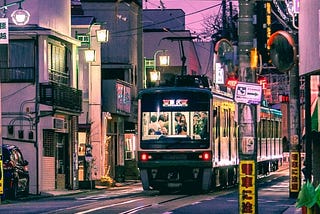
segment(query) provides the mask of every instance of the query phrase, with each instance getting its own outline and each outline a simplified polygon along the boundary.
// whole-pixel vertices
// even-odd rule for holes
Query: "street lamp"
[[[21,3],[25,1],[23,0],[21,0],[19,1],[12,2],[8,4],[4,3],[4,5],[0,7],[0,10],[3,10],[4,16],[5,18],[6,16],[6,11],[8,7],[13,6],[19,4],[19,7],[16,11],[15,9],[11,15],[12,20],[14,23],[15,24],[20,26],[25,25],[29,22],[30,14],[27,10],[22,9]]]
[[[100,30],[96,30],[96,34],[97,42],[101,43],[106,42],[108,42],[109,38],[109,31],[105,29],[98,29]],[[89,38],[89,49],[85,50],[85,58],[86,62],[94,62],[96,59],[96,51],[92,49],[90,49],[91,47],[91,41],[90,43],[91,38]],[[91,27],[90,28],[91,30]]]
[[[94,62],[96,59],[96,51],[92,49],[88,49],[84,51],[85,57],[86,62]]]
[[[27,10],[23,10],[20,5],[19,9],[14,11],[13,12],[11,15],[13,22],[17,25],[21,26],[25,25],[29,22],[30,14]]]
[[[100,42],[108,42],[109,38],[109,31],[105,29],[99,29],[101,30],[97,30],[96,33],[97,41]]]
[[[84,47],[88,47],[88,49],[84,51],[85,57],[85,61],[88,62],[95,62],[96,60],[96,51],[93,49],[91,49],[91,37],[96,37],[96,41],[99,43],[101,43],[108,42],[109,38],[109,30],[105,29],[99,29],[95,30],[95,35],[91,35],[92,31],[93,33],[92,27],[95,25],[99,25],[99,23],[92,23],[94,24],[90,24],[89,29],[86,33],[80,33],[76,32],[76,38],[81,41],[82,46],[83,45],[87,45]]]
[[[167,52],[167,50],[158,50],[154,53],[153,62],[153,71],[150,72],[150,78],[151,82],[156,82],[160,81],[160,70],[159,72],[156,68],[157,64],[157,56],[159,53],[163,54],[159,56],[159,65],[162,66],[167,66],[169,65],[170,57],[166,54]]]

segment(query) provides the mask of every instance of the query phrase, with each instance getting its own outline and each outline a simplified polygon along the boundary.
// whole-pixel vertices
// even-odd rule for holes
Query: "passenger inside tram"
[[[156,139],[163,135],[173,136],[178,135],[183,135],[191,137],[193,139],[203,139],[208,135],[207,130],[207,122],[208,124],[207,116],[207,112],[144,112],[142,115],[143,126],[142,127],[142,139]]]

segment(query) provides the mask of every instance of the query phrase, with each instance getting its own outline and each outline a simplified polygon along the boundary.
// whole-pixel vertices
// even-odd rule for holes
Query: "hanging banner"
[[[9,31],[8,18],[0,18],[0,44],[8,44],[9,42]]]

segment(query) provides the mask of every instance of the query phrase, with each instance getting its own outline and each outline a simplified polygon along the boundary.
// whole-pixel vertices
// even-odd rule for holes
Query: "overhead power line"
[[[163,21],[150,24],[145,26],[146,27],[150,27],[165,23],[175,20],[175,19],[190,16],[199,13],[203,12],[204,11],[209,10],[213,8],[217,7],[221,5],[221,3],[214,5],[197,11],[183,15],[168,19]],[[127,30],[112,32],[109,34],[114,35],[122,33],[127,33],[129,32],[138,30],[143,28],[143,25],[142,27],[132,28]]]

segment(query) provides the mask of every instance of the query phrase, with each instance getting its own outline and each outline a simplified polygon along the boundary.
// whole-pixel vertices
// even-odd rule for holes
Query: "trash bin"
[[[115,168],[115,178],[116,182],[124,182],[125,180],[125,166],[121,165],[117,165]]]

